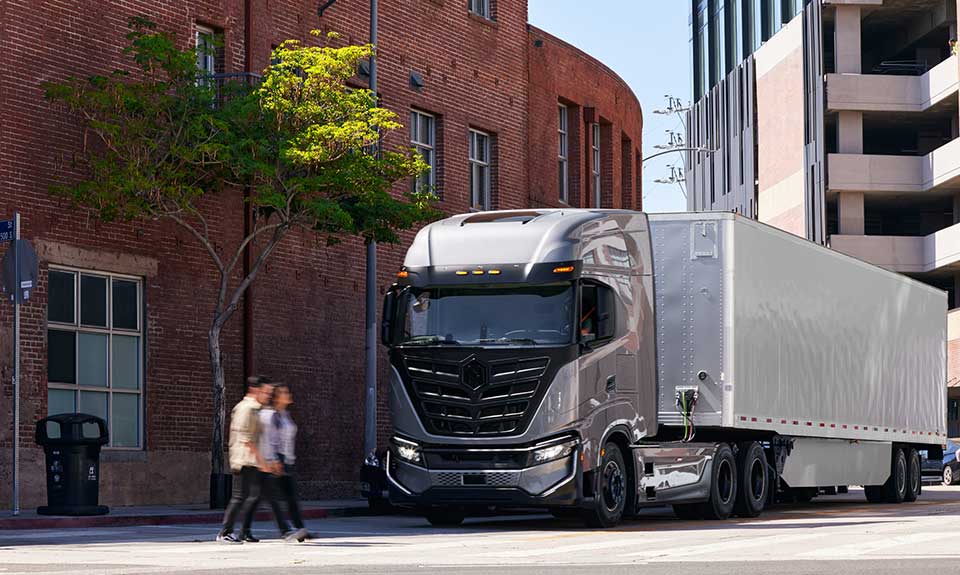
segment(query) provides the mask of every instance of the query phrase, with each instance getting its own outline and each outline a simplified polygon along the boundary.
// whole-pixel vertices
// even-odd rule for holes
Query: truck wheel
[[[943,468],[942,477],[942,484],[946,486],[954,485],[954,479],[952,470],[948,465]]]
[[[740,517],[757,517],[764,509],[768,494],[769,483],[765,453],[761,445],[756,442],[743,443],[737,458],[737,474],[740,479],[735,499],[734,512]]]
[[[425,511],[424,516],[431,525],[441,527],[450,527],[459,525],[465,520],[465,514],[459,510],[451,508],[433,508]]]
[[[695,520],[703,518],[703,504],[697,503],[691,504],[673,504],[673,511],[678,518],[685,520]]]
[[[603,454],[598,472],[598,478],[599,482],[595,504],[593,509],[585,510],[582,515],[584,521],[588,526],[601,528],[612,527],[619,523],[623,515],[627,501],[628,477],[623,457],[618,446],[612,442],[606,444],[603,449]]]
[[[902,448],[895,448],[892,459],[890,476],[884,486],[885,497],[888,503],[901,503],[905,500],[908,487],[908,467],[907,458]]]
[[[721,444],[718,448],[711,467],[710,499],[702,505],[705,518],[721,520],[728,518],[733,511],[737,495],[737,464],[732,450],[728,444]]]
[[[907,476],[906,489],[904,501],[908,502],[912,502],[916,501],[920,494],[921,490],[921,470],[919,454],[914,448],[906,448],[907,466]]]

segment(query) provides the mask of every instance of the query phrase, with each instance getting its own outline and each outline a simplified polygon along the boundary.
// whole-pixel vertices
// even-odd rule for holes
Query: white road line
[[[943,532],[938,530],[937,532],[914,533],[880,538],[874,538],[859,542],[823,548],[795,555],[798,558],[836,558],[851,559],[858,558],[864,555],[906,545],[915,545],[945,539],[956,539],[956,533],[952,531]],[[898,557],[907,557],[916,556],[916,554],[902,553]]]
[[[596,539],[592,542],[569,545],[564,544],[560,541],[548,541],[540,542],[535,548],[512,551],[503,551],[480,549],[471,552],[475,555],[480,554],[501,558],[526,558],[551,555],[560,555],[584,551],[589,551],[622,547],[632,547],[655,544],[673,539],[648,537],[647,532],[639,532],[631,538],[605,539]],[[522,545],[522,540],[516,543]]]

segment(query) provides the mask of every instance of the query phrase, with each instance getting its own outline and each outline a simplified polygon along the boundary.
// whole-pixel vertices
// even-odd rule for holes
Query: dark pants
[[[242,514],[242,529],[241,533],[245,534],[249,532],[260,501],[265,496],[272,509],[279,530],[282,534],[289,530],[281,508],[273,494],[272,484],[274,478],[269,474],[260,472],[256,467],[243,467],[240,472],[234,477],[232,498],[226,510],[220,534],[232,533],[238,513]]]
[[[275,484],[277,489],[276,492],[277,496],[285,501],[290,518],[295,528],[300,529],[304,527],[296,488],[295,469],[293,465],[284,465],[285,473],[283,476],[273,478]]]
[[[262,481],[262,475],[256,467],[244,467],[234,475],[232,498],[226,509],[220,534],[228,534],[233,532],[238,513],[242,513],[242,532],[245,533],[249,531],[259,501],[261,497]]]

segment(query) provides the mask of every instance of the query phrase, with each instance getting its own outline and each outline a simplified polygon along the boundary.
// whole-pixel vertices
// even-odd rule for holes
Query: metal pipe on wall
[[[376,242],[371,240],[366,245],[366,334],[365,353],[366,357],[364,455],[376,451],[377,433],[377,341],[376,337],[377,299],[377,259]],[[378,0],[371,0],[370,15],[370,44],[377,50],[378,32]],[[375,53],[370,59],[370,86],[375,103],[378,103],[377,84],[377,58]],[[375,152],[379,154],[379,141]]]

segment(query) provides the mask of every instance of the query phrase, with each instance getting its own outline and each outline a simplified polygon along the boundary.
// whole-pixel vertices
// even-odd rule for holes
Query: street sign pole
[[[13,516],[19,515],[20,511],[19,498],[19,455],[20,433],[20,347],[19,343],[20,329],[20,316],[21,284],[19,254],[19,244],[21,236],[20,223],[20,213],[14,212],[14,240],[12,244],[14,261],[15,289],[13,293],[14,313],[14,324],[13,347],[14,358],[13,363],[13,457],[12,470],[13,492],[12,500],[13,504]]]

